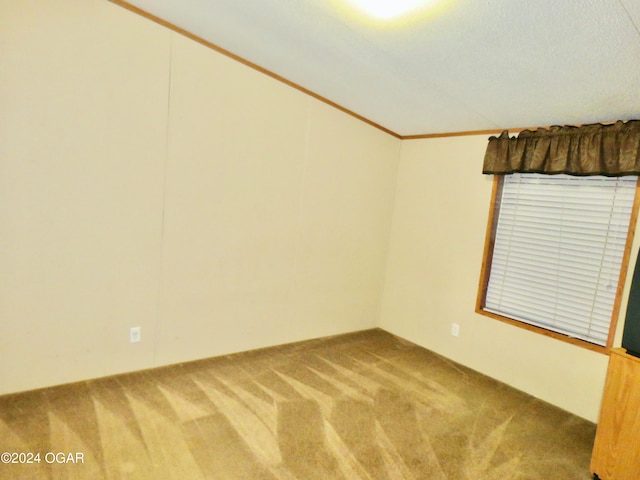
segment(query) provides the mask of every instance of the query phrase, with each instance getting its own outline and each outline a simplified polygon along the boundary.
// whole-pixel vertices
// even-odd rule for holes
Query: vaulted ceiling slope
[[[389,26],[349,14],[339,0],[128,0],[129,4],[257,65],[400,136],[406,136],[567,124],[579,124],[640,118],[640,0],[443,0],[431,13]]]

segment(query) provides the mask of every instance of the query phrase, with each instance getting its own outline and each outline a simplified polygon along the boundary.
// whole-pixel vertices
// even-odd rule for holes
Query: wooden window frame
[[[635,189],[635,195],[631,213],[629,226],[615,298],[606,345],[602,346],[563,334],[484,310],[494,246],[503,185],[503,175],[494,175],[493,186],[490,203],[490,208],[486,231],[484,249],[475,311],[479,314],[534,332],[578,346],[594,351],[608,355],[612,347],[617,327],[617,322],[619,317],[621,302],[627,275],[640,204],[640,177],[638,177]]]

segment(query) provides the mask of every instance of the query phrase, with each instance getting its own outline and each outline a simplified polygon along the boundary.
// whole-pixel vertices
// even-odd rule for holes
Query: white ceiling
[[[446,0],[432,13],[418,18],[402,27],[377,25],[348,14],[338,0],[129,0],[128,3],[214,44],[402,136],[568,124],[579,124],[640,118],[640,0]]]

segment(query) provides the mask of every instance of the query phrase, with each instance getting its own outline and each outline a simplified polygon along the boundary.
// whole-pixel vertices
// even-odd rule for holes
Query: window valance
[[[613,124],[595,124],[580,126],[556,126],[534,130],[524,130],[516,137],[509,137],[508,131],[504,131],[500,136],[490,138],[484,160],[483,173],[490,174],[533,173],[556,174],[620,176],[640,174],[640,120],[617,121]]]

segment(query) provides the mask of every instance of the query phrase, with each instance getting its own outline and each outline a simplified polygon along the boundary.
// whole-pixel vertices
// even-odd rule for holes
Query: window
[[[477,309],[480,313],[583,346],[602,351],[611,346],[637,213],[637,206],[634,202],[637,182],[636,176],[617,177],[521,174],[495,176],[494,200],[489,222]]]

